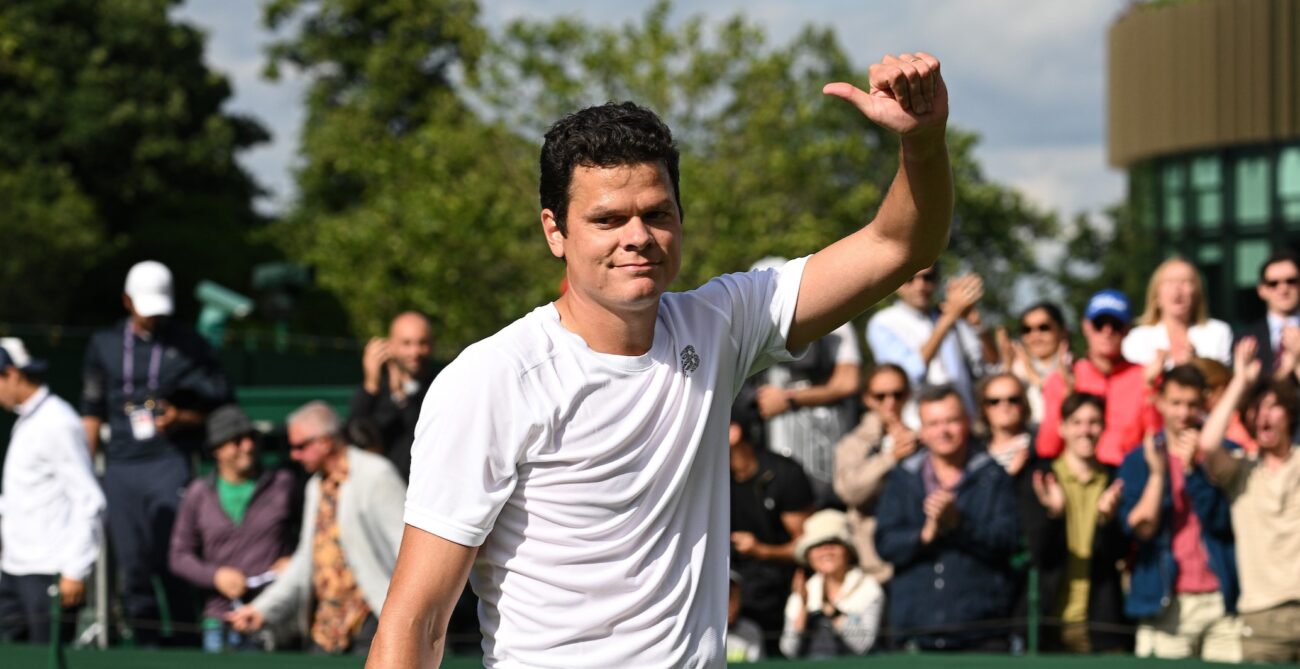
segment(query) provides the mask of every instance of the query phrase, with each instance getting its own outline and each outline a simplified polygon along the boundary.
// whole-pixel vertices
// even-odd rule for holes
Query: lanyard
[[[124,332],[123,351],[123,390],[128,402],[133,398],[134,386],[134,336],[128,319]],[[147,380],[147,390],[151,396],[158,388],[161,358],[161,348],[155,336],[155,340],[152,345]]]

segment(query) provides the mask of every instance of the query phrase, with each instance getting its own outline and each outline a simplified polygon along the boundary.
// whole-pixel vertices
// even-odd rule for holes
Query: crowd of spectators
[[[1300,259],[1279,251],[1260,266],[1257,290],[1268,314],[1238,334],[1210,316],[1196,267],[1176,257],[1154,271],[1139,316],[1124,293],[1107,289],[1094,294],[1077,320],[1049,301],[1024,308],[1014,333],[988,327],[980,311],[983,281],[971,273],[942,282],[937,267],[913,275],[859,333],[847,325],[812,345],[800,360],[771,367],[752,378],[735,402],[730,437],[732,569],[728,658],[737,662],[780,656],[813,658],[897,650],[1017,652],[1024,648],[1031,616],[1042,622],[1044,649],[1074,653],[1119,652],[1164,658],[1296,662],[1300,658],[1300,459],[1292,457],[1300,416]],[[136,644],[189,643],[209,651],[294,648],[320,653],[366,653],[398,553],[413,426],[435,370],[430,321],[413,311],[394,317],[388,337],[369,341],[348,417],[317,400],[284,417],[291,467],[265,468],[262,433],[243,411],[209,344],[172,315],[171,274],[159,263],[143,262],[128,273],[123,298],[127,318],[95,335],[86,353],[79,409],[48,392],[45,366],[18,339],[0,339],[0,405],[19,415],[6,452],[0,508],[0,640],[67,638],[98,555],[111,553],[116,602]],[[63,609],[63,626],[50,626],[51,587]],[[211,462],[212,472],[195,478],[195,453]]]
[[[763,634],[762,654],[806,658],[897,650],[1017,652],[1026,646],[1029,618],[1039,620],[1043,650],[1076,653],[1132,653],[1145,657],[1278,662],[1300,662],[1300,460],[1292,456],[1300,411],[1300,258],[1281,250],[1260,265],[1257,291],[1268,315],[1238,332],[1211,316],[1196,266],[1175,256],[1155,268],[1140,313],[1121,290],[1094,293],[1071,330],[1072,315],[1046,301],[1022,310],[1016,333],[986,327],[980,312],[982,281],[970,273],[942,283],[937,267],[919,272],[897,290],[896,300],[875,313],[863,334],[870,354],[835,355],[856,333],[837,332],[808,353],[816,363],[765,374],[733,408],[733,627]],[[848,421],[830,459],[831,495],[819,494],[827,476],[813,449],[790,449],[791,436],[768,439],[778,416],[802,407],[829,404],[834,396],[805,389],[843,389],[841,363],[863,357],[857,419]],[[755,541],[748,527],[766,527],[766,538]]]
[[[6,450],[0,505],[0,640],[49,641],[54,633],[68,642],[97,559],[109,555],[118,625],[136,646],[191,645],[210,651],[292,648],[327,654],[366,654],[386,595],[400,541],[412,430],[431,377],[432,331],[426,318],[414,312],[397,315],[386,338],[372,339],[365,348],[360,383],[345,422],[326,402],[311,401],[284,418],[290,467],[267,467],[260,449],[266,436],[234,401],[234,391],[208,342],[173,316],[171,270],[149,260],[130,268],[122,295],[126,318],[92,336],[85,357],[80,411],[50,392],[44,381],[49,369],[16,338],[0,338],[0,405],[19,415]],[[54,587],[62,608],[54,625],[50,591]],[[211,472],[195,478],[199,454]],[[93,460],[103,462],[97,477]]]

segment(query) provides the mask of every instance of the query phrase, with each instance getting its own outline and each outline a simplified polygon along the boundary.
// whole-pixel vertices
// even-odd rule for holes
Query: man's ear
[[[543,230],[547,243],[553,255],[557,258],[565,258],[565,242],[567,241],[564,233],[552,210],[548,209],[542,209],[540,218]]]

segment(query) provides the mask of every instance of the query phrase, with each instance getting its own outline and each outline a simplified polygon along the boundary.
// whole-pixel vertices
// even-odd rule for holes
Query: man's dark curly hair
[[[632,102],[610,103],[586,108],[560,119],[547,131],[540,156],[540,203],[542,208],[551,210],[562,234],[567,234],[567,217],[572,177],[575,167],[611,167],[644,163],[662,162],[668,171],[679,212],[682,212],[679,183],[679,153],[673,141],[670,129],[651,111]]]

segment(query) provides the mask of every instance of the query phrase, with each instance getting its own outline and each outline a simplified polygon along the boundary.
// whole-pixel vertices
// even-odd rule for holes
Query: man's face
[[[256,443],[252,435],[244,435],[238,438],[228,441],[213,450],[213,456],[219,467],[223,467],[244,478],[249,478],[255,466]]]
[[[946,457],[961,453],[965,450],[969,429],[969,422],[961,401],[955,396],[948,396],[941,400],[923,403],[919,409],[921,424],[920,436],[922,441],[929,450],[937,455]]]
[[[901,375],[892,371],[883,371],[876,374],[871,378],[863,395],[864,400],[868,408],[875,412],[883,418],[895,420],[901,420],[902,409],[909,396],[906,379]]]
[[[0,406],[7,410],[12,411],[16,409],[19,403],[18,397],[18,392],[20,373],[13,367],[5,367],[0,373]]]
[[[1268,449],[1274,449],[1287,446],[1290,442],[1292,431],[1286,410],[1275,393],[1270,392],[1261,399],[1257,409],[1248,417],[1252,422],[1258,444],[1262,447]]]
[[[657,306],[659,297],[676,277],[681,263],[681,217],[666,167],[660,162],[610,167],[574,167],[565,233],[561,234],[550,209],[542,211],[543,225],[552,254],[565,259],[569,292],[575,299],[596,304],[613,313],[638,311]]]
[[[1114,360],[1121,358],[1121,347],[1123,339],[1129,330],[1128,326],[1115,316],[1103,315],[1091,320],[1083,320],[1082,327],[1088,349],[1090,354]]]
[[[1270,264],[1264,270],[1263,277],[1257,288],[1257,294],[1265,303],[1269,312],[1280,315],[1294,315],[1300,307],[1300,271],[1293,262],[1286,260]]]
[[[334,436],[320,433],[316,426],[303,422],[289,424],[287,428],[291,459],[300,464],[310,475],[321,471],[332,449]]]
[[[1101,411],[1091,404],[1083,404],[1072,414],[1064,419],[1061,424],[1060,431],[1068,449],[1078,457],[1084,459],[1089,459],[1095,455],[1095,448],[1104,430],[1104,417]]]
[[[897,289],[897,295],[902,302],[916,309],[924,311],[929,309],[933,302],[934,296],[938,286],[939,274],[933,266],[917,273]]]
[[[419,374],[427,364],[432,352],[433,345],[431,329],[424,318],[411,314],[406,314],[396,319],[391,323],[388,340],[392,359],[403,372],[413,376]]]
[[[1172,382],[1166,382],[1157,400],[1157,407],[1163,418],[1164,424],[1168,431],[1175,433],[1188,429],[1199,427],[1204,413],[1204,399],[1202,391],[1194,387],[1185,386]]]
[[[124,293],[123,296],[123,302],[124,306],[129,313],[132,321],[139,330],[151,333],[157,332],[167,317],[163,316],[142,316],[136,311],[133,303],[130,297]]]

